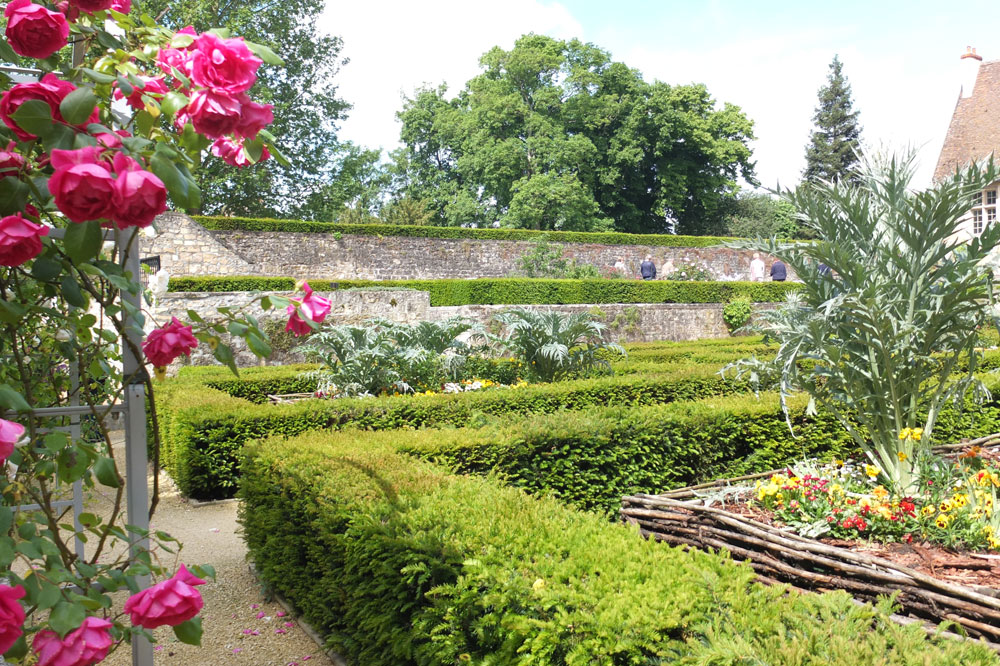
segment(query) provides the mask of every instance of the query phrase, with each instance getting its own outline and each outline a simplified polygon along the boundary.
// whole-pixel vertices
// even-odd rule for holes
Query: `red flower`
[[[141,227],[149,226],[155,217],[166,210],[166,188],[160,179],[154,174],[144,170],[133,160],[119,153],[115,157],[114,165],[118,176],[114,184],[113,206],[111,218],[120,229],[136,226]]]
[[[13,113],[25,102],[29,100],[40,100],[46,102],[50,108],[54,121],[64,122],[58,107],[63,99],[77,87],[73,84],[60,79],[52,73],[48,73],[38,82],[23,83],[15,85],[5,92],[0,100],[0,119],[23,141],[28,141],[39,138],[18,127],[12,117]],[[99,112],[96,105],[91,115],[80,127],[85,127],[90,123],[99,121]]]
[[[37,224],[23,218],[20,213],[0,219],[0,265],[11,267],[20,265],[40,254],[42,250],[41,237],[49,234],[49,227]]]
[[[306,335],[312,331],[312,327],[300,317],[299,310],[314,323],[322,323],[332,307],[330,300],[319,296],[314,296],[313,292],[307,283],[303,283],[303,289],[306,295],[302,300],[292,299],[292,304],[287,307],[287,313],[290,315],[285,330],[291,332],[296,336]],[[297,310],[296,303],[299,306]]]
[[[234,95],[248,90],[256,80],[256,71],[263,62],[251,52],[242,38],[223,38],[211,33],[204,33],[197,38],[192,46],[192,78],[196,84],[218,93]]]
[[[12,177],[18,177],[25,162],[24,157],[14,150],[15,142],[11,141],[5,150],[0,151],[0,178],[11,176]]]
[[[92,13],[109,9],[114,5],[114,0],[70,0],[71,4],[80,10],[85,12]]]
[[[161,626],[176,626],[196,616],[203,606],[202,596],[194,587],[206,583],[187,571],[183,564],[173,577],[129,597],[123,610],[131,615],[131,624],[151,630]]]
[[[166,367],[181,355],[190,355],[191,350],[197,348],[198,342],[194,336],[191,327],[183,324],[175,317],[165,326],[150,332],[142,346],[144,352],[148,360],[156,367]]]
[[[0,654],[6,653],[22,634],[25,617],[25,612],[18,600],[25,596],[25,589],[20,585],[12,587],[0,583]],[[1,419],[0,423],[4,423]]]
[[[32,644],[33,649],[38,655],[38,666],[90,666],[105,659],[113,641],[109,631],[113,624],[107,620],[95,617],[86,617],[79,628],[69,633],[62,640],[54,631],[47,629],[36,634]]]
[[[145,104],[142,99],[142,95],[164,95],[169,91],[162,77],[156,78],[144,76],[137,77],[145,84],[143,88],[134,87],[132,93],[126,96],[116,83],[114,93],[115,100],[125,99],[130,106],[135,109],[140,110],[145,109]]]
[[[55,170],[49,181],[48,186],[58,209],[72,221],[79,223],[91,220],[110,218],[115,184],[107,164],[99,161],[100,149],[95,146],[72,151],[52,150],[52,164]]]
[[[50,10],[29,0],[12,0],[7,5],[4,13],[8,20],[5,34],[12,49],[21,56],[43,59],[48,57],[66,45],[69,33],[69,24],[64,15]]]
[[[194,93],[186,110],[195,129],[199,133],[211,139],[218,139],[233,132],[240,121],[242,108],[240,102],[229,95],[203,90]]]

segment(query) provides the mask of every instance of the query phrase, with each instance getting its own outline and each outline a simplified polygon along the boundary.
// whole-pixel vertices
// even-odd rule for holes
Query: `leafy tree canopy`
[[[850,85],[843,73],[843,67],[838,57],[834,56],[826,84],[818,92],[819,102],[813,117],[816,127],[811,133],[809,143],[806,148],[807,165],[803,174],[804,181],[814,183],[821,181],[837,182],[844,179],[855,181],[861,142],[860,111],[854,111]]]
[[[215,0],[149,0],[142,9],[174,29],[192,24],[199,32],[216,27],[228,28],[233,34],[270,47],[285,61],[285,67],[261,69],[251,95],[257,102],[274,104],[273,133],[281,138],[280,146],[292,165],[284,168],[272,159],[236,171],[214,158],[208,158],[198,177],[204,201],[201,213],[252,216],[271,216],[293,215],[311,219],[321,217],[329,207],[328,202],[311,195],[336,178],[342,161],[338,156],[337,123],[344,118],[350,105],[336,96],[335,74],[345,62],[340,57],[342,41],[319,30],[316,20],[325,7],[323,0],[286,0],[282,2],[220,2]]]
[[[696,233],[707,231],[706,220],[718,220],[721,203],[734,196],[740,176],[753,183],[751,156],[752,122],[733,104],[718,107],[703,85],[671,86],[661,82],[646,83],[639,72],[611,59],[608,53],[591,44],[530,34],[521,37],[510,52],[495,47],[481,58],[482,73],[468,82],[458,95],[450,99],[444,87],[419,89],[400,112],[402,148],[393,155],[398,184],[405,194],[429,202],[437,223],[448,225],[470,224],[565,230],[605,230]]]

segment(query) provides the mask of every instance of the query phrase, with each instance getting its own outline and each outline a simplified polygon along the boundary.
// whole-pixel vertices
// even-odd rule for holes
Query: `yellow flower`
[[[1000,550],[1000,540],[995,535],[991,535],[987,538],[988,544],[990,549],[995,550]]]
[[[873,465],[867,464],[865,466],[865,472],[870,478],[874,479],[878,477],[879,473],[879,469]]]
[[[831,461],[833,466],[838,468],[843,466],[844,462],[844,461],[835,458]]]
[[[885,519],[891,519],[892,515],[892,512],[887,506],[883,505],[878,507],[877,511],[879,515]]]
[[[929,506],[924,506],[921,510],[922,515],[926,516],[930,516],[934,514],[936,510],[934,506],[928,505]]]
[[[914,441],[920,441],[922,437],[922,428],[913,428],[910,432],[910,439]]]
[[[906,461],[908,457],[906,453],[902,451],[898,451],[900,452],[897,452],[897,456],[900,462]]]
[[[957,508],[964,507],[968,502],[968,497],[964,494],[955,494],[951,499],[953,506]]]
[[[939,504],[938,508],[942,513],[946,513],[954,507],[951,500],[945,499]]]
[[[901,441],[909,439],[911,431],[910,428],[903,428],[899,433],[898,437]]]
[[[885,488],[880,485],[872,490],[872,495],[881,500],[882,500],[889,496],[889,492]]]
[[[844,492],[842,485],[835,483],[830,488],[830,494],[837,494],[841,495],[845,493]]]
[[[942,514],[936,518],[935,523],[939,528],[946,528],[951,521],[951,517],[946,515]]]

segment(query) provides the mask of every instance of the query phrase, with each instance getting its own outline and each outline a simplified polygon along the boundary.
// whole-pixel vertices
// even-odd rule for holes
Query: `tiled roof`
[[[935,182],[945,178],[974,160],[986,158],[993,152],[1000,161],[1000,61],[990,61],[980,65],[972,96],[958,100],[934,173]]]

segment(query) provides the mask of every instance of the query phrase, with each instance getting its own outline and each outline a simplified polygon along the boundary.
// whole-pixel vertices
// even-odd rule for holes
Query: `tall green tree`
[[[316,21],[326,5],[322,0],[303,0],[231,2],[216,0],[148,0],[141,8],[174,29],[189,25],[200,31],[215,27],[229,28],[233,34],[270,47],[285,61],[285,68],[261,68],[257,82],[250,92],[252,99],[274,105],[274,122],[270,129],[279,139],[279,145],[292,164],[285,168],[272,159],[241,169],[234,169],[208,155],[198,177],[203,196],[203,213],[257,216],[280,216],[294,214],[311,219],[320,218],[327,213],[329,206],[319,197],[311,196],[336,178],[341,147],[337,140],[337,125],[345,116],[350,104],[337,97],[335,76],[345,61],[340,56],[343,41],[320,30]]]
[[[532,34],[521,37],[510,52],[494,47],[480,59],[482,73],[468,82],[455,98],[448,98],[445,87],[419,89],[400,112],[402,148],[394,154],[400,191],[429,203],[439,224],[500,224],[513,227],[585,230],[614,229],[639,233],[675,230],[687,233],[707,232],[708,220],[718,221],[720,205],[735,194],[739,177],[754,181],[749,144],[753,124],[733,105],[718,107],[703,85],[671,86],[660,82],[646,83],[639,72],[613,60],[605,50],[577,40],[564,41]]]
[[[813,183],[824,181],[837,182],[846,179],[853,181],[861,146],[861,127],[859,123],[860,111],[854,111],[850,85],[843,73],[843,66],[836,54],[830,64],[827,82],[818,92],[818,105],[813,117],[816,128],[810,133],[810,141],[806,148],[806,166],[803,176],[805,181]]]

